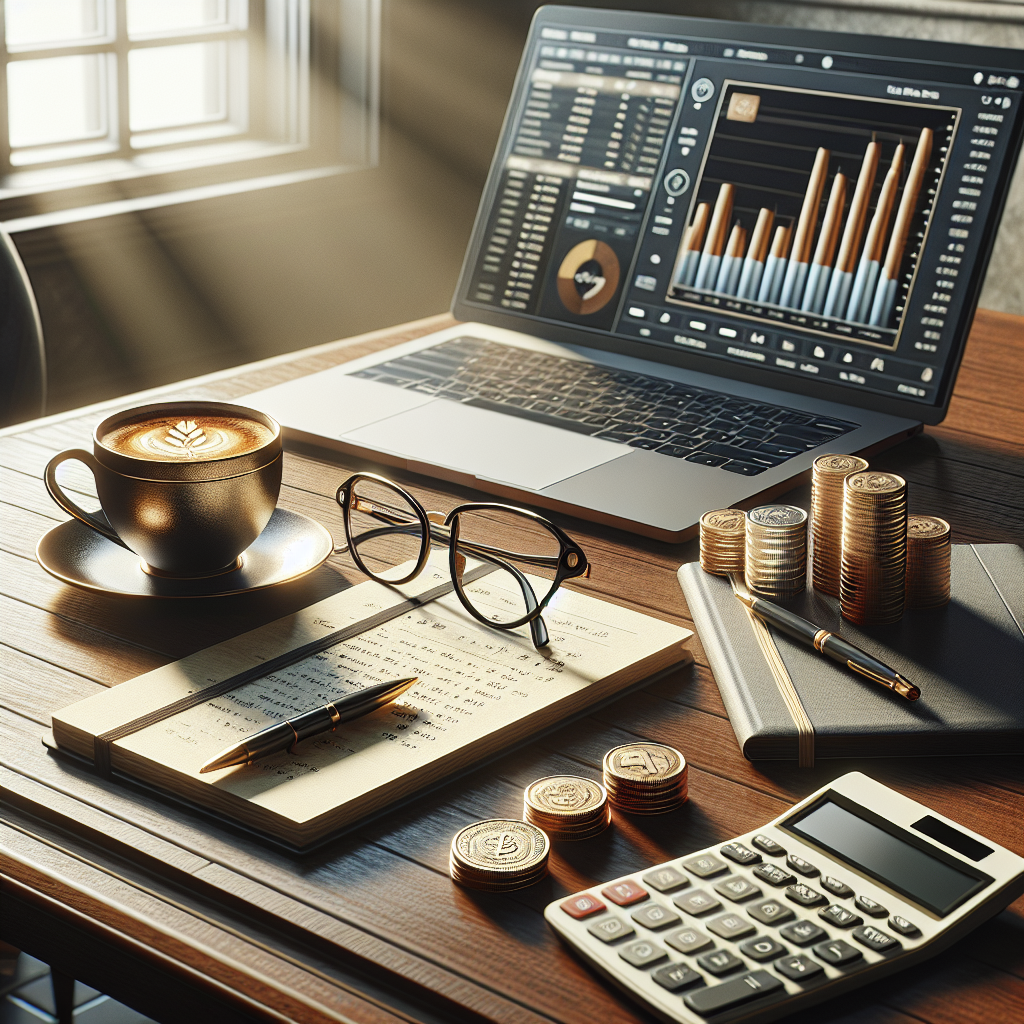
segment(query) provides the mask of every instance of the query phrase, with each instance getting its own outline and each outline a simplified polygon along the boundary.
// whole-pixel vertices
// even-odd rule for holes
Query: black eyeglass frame
[[[541,617],[544,609],[566,579],[590,577],[590,563],[581,547],[550,520],[530,510],[504,503],[484,502],[466,503],[457,506],[446,515],[438,512],[429,512],[407,490],[388,478],[375,473],[359,472],[351,476],[337,488],[335,499],[342,511],[348,549],[358,568],[370,578],[389,585],[399,585],[409,582],[421,573],[427,563],[432,539],[448,546],[450,571],[455,591],[464,608],[479,621],[494,628],[510,630],[529,624],[534,645],[541,648],[548,645],[547,629]],[[351,515],[355,487],[360,480],[368,480],[389,487],[402,497],[416,516],[420,532],[420,551],[414,567],[406,576],[396,580],[385,580],[367,567],[360,556],[353,535]],[[524,600],[529,609],[525,615],[509,623],[499,623],[487,618],[475,608],[462,588],[459,546],[469,553],[491,561],[499,555],[514,555],[518,561],[555,568],[554,578],[546,595],[538,600],[524,574],[514,566],[503,562],[503,567],[515,577],[523,589]],[[559,554],[555,556],[533,556],[459,540],[459,516],[463,513],[488,510],[511,512],[529,519],[548,530],[559,543]],[[375,506],[378,514],[404,511]],[[382,533],[403,527],[393,525],[382,529]]]

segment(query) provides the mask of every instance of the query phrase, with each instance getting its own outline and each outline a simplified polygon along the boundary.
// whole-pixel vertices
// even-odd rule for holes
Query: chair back
[[[0,427],[41,416],[45,413],[47,372],[41,322],[33,290],[23,263],[11,237],[0,224]]]

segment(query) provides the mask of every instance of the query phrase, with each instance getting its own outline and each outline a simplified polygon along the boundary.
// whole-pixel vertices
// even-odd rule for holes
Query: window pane
[[[5,0],[5,36],[8,47],[38,46],[63,42],[86,41],[105,32],[104,17],[106,6],[104,0]]]
[[[129,34],[133,36],[191,30],[224,25],[228,18],[228,0],[127,0],[127,22]]]
[[[102,53],[10,62],[7,68],[9,132],[11,148],[75,141],[103,136],[107,133],[107,59]]]
[[[222,120],[227,117],[227,44],[221,41],[132,50],[129,54],[130,127],[132,131],[142,131]]]

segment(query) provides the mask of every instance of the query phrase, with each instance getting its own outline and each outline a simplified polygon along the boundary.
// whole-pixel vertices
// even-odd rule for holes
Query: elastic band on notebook
[[[804,708],[783,660],[767,626],[762,620],[753,614],[749,608],[745,608],[756,638],[769,666],[778,688],[796,727],[798,746],[798,763],[800,768],[810,768],[814,766],[814,728]]]
[[[189,694],[173,702],[94,737],[94,765],[99,772],[109,777],[111,773],[111,745],[115,742],[175,715],[183,712],[345,641],[451,592],[454,588],[453,582],[446,582],[416,597],[408,599],[299,647]],[[462,575],[463,584],[471,582],[493,571],[495,566],[484,564]]]

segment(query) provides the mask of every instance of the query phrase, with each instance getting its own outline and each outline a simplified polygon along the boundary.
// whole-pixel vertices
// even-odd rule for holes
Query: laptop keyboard
[[[351,375],[543,423],[746,476],[754,476],[858,428],[858,424],[758,402],[649,375],[584,363],[471,337],[462,337],[358,371]]]

